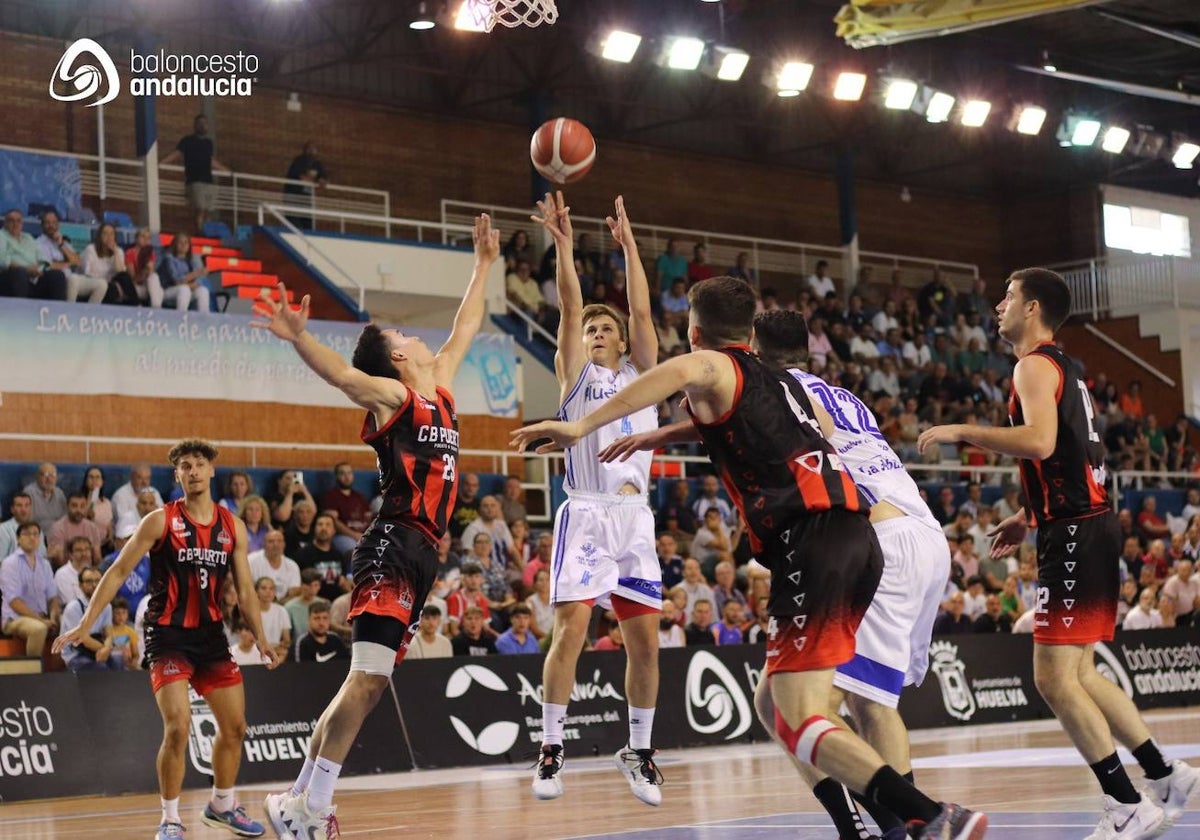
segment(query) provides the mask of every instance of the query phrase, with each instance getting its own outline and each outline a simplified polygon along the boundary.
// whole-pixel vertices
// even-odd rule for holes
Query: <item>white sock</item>
[[[172,799],[160,799],[162,808],[162,822],[170,822],[181,823],[179,812],[180,797]]]
[[[233,810],[236,804],[233,788],[227,789],[220,789],[214,786],[212,790],[212,794],[210,802],[214,810],[218,813],[222,813]]]
[[[307,790],[309,810],[319,812],[331,806],[333,794],[342,765],[320,757],[315,762],[313,771]]]
[[[651,736],[655,712],[655,708],[640,708],[629,705],[628,709],[629,719],[629,747],[635,750],[651,748]]]
[[[308,787],[315,763],[313,759],[306,757],[301,770],[296,780],[291,787],[291,794],[294,796],[300,796]]]
[[[567,707],[567,704],[556,704],[543,702],[543,737],[542,741],[544,745],[563,745],[563,730]]]

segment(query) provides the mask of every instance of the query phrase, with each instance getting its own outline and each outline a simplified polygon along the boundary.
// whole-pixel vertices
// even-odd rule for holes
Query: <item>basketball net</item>
[[[491,32],[497,24],[510,28],[522,26],[535,27],[543,23],[551,25],[557,20],[558,12],[554,0],[466,0],[472,17],[487,32]]]

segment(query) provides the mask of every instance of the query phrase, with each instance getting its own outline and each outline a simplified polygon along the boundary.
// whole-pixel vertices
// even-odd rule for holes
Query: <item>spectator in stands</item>
[[[830,325],[828,334],[830,346],[834,355],[839,362],[847,362],[852,358],[852,354],[848,337],[847,328],[844,324],[836,322]]]
[[[478,517],[480,504],[478,495],[480,488],[480,479],[476,473],[462,473],[459,483],[458,497],[453,514],[448,524],[448,529],[454,540],[461,540],[464,529]]]
[[[99,278],[88,277],[80,272],[81,258],[61,232],[59,217],[54,210],[46,210],[41,217],[42,234],[36,239],[41,263],[48,265],[49,269],[60,271],[64,274],[67,283],[66,296],[67,303],[76,301],[80,295],[86,295],[88,303],[99,303],[103,301],[109,285]]]
[[[1145,410],[1141,395],[1141,381],[1135,379],[1130,382],[1126,390],[1120,397],[1118,405],[1121,412],[1128,417],[1139,419],[1144,416]]]
[[[425,659],[448,658],[454,655],[450,640],[438,631],[442,620],[442,612],[438,606],[428,603],[422,609],[418,626],[418,632],[414,634],[407,647],[406,659]]]
[[[104,540],[105,532],[86,517],[89,499],[83,493],[75,492],[68,497],[66,514],[52,525],[47,536],[47,555],[52,564],[57,565],[65,561],[64,553],[68,540],[81,536],[88,540],[93,554],[93,565],[98,565],[100,560],[100,546]]]
[[[659,622],[658,636],[660,649],[665,648],[680,648],[686,646],[686,639],[682,628],[679,624],[678,608],[669,598],[663,601]]]
[[[475,546],[475,536],[481,533],[490,536],[492,556],[496,566],[501,573],[506,567],[518,565],[518,561],[513,548],[513,540],[511,532],[501,515],[502,509],[499,500],[494,496],[488,495],[480,498],[479,502],[478,517],[465,528],[462,535],[463,547]]]
[[[255,637],[248,623],[242,619],[238,619],[233,624],[233,630],[237,640],[229,646],[230,655],[236,665],[242,667],[264,665],[261,652],[258,650]]]
[[[880,357],[880,353],[873,328],[870,324],[865,324],[850,342],[851,357],[860,362],[869,362]]]
[[[438,543],[436,558],[436,570],[435,577],[431,592],[432,596],[445,600],[461,583],[461,559],[457,552],[452,551],[452,541],[448,533],[443,533]]]
[[[10,507],[11,518],[0,524],[0,561],[17,549],[17,529],[22,523],[32,520],[32,499],[30,494],[24,491],[14,494]],[[44,537],[39,534],[39,549],[44,552],[46,548]]]
[[[67,543],[63,557],[65,561],[55,573],[55,582],[61,605],[65,605],[82,596],[80,587],[80,574],[87,569],[100,569],[94,559],[93,546],[86,537],[78,536],[70,539]]]
[[[110,499],[104,494],[104,475],[102,469],[97,466],[89,466],[85,471],[80,491],[86,497],[88,502],[86,514],[87,518],[98,526],[104,535],[102,545],[107,546],[111,545],[113,536],[114,516],[114,509]]]
[[[48,532],[57,521],[67,514],[67,501],[63,490],[57,486],[58,473],[55,464],[47,462],[39,465],[35,479],[23,488],[23,492],[30,497],[32,508],[32,518],[37,521],[43,533]]]
[[[308,605],[308,632],[296,642],[296,661],[325,663],[335,659],[350,659],[350,653],[346,645],[338,635],[330,633],[330,603],[326,600],[319,598]]]
[[[599,638],[591,649],[597,651],[624,651],[623,631],[611,611],[605,614],[605,618],[608,622],[607,633]]]
[[[529,629],[539,641],[552,631],[554,623],[554,607],[550,600],[550,574],[548,569],[540,569],[533,578],[533,592],[524,602],[531,610],[532,621]]]
[[[291,642],[291,619],[289,613],[276,600],[276,584],[271,576],[264,575],[256,578],[255,589],[258,600],[263,630],[266,639],[276,650],[282,661],[286,661]]]
[[[688,275],[688,263],[685,257],[678,253],[678,242],[673,238],[669,238],[666,243],[665,252],[658,257],[655,263],[655,282],[658,289],[670,288],[674,280],[678,278],[686,279]]]
[[[17,550],[0,561],[0,630],[6,635],[23,639],[26,644],[26,656],[41,657],[46,640],[60,627],[61,606],[51,565],[40,548],[41,529],[37,522],[31,519],[19,525],[17,531]]]
[[[1002,491],[1002,497],[995,506],[995,514],[998,521],[1002,521],[1014,515],[1021,507],[1021,503],[1019,498],[1020,488],[1014,484],[1008,483],[1003,486]]]
[[[251,575],[256,581],[265,577],[273,580],[277,599],[282,603],[286,603],[301,594],[302,575],[299,565],[292,559],[285,555],[285,539],[281,531],[271,530],[265,536],[263,548],[249,553],[248,559]]]
[[[492,538],[485,532],[479,532],[468,538],[472,539],[472,551],[468,556],[471,560],[479,565],[483,572],[482,590],[486,597],[492,624],[497,630],[502,629],[505,624],[505,614],[509,607],[517,601],[508,580],[504,565],[496,559]]]
[[[700,281],[716,276],[716,271],[707,261],[707,249],[704,244],[698,243],[693,246],[693,258],[687,267],[687,283],[689,287]]]
[[[677,332],[681,329],[686,329],[690,306],[687,295],[687,285],[685,279],[677,277],[673,279],[669,285],[665,287],[660,297],[660,303],[663,314],[663,319],[666,324]]]
[[[690,543],[698,525],[697,518],[689,501],[690,485],[686,479],[679,479],[672,484],[670,498],[659,510],[656,526],[658,531],[670,531],[679,543]]]
[[[894,398],[899,397],[901,390],[899,376],[897,371],[896,356],[886,356],[881,360],[880,367],[872,371],[867,382],[867,388],[870,393],[875,394],[883,393]]]
[[[1139,589],[1137,581],[1132,578],[1126,578],[1121,585],[1117,606],[1116,626],[1121,627],[1125,618],[1130,610],[1137,604],[1139,595]]]
[[[1181,471],[1185,469],[1188,451],[1189,420],[1186,415],[1180,414],[1173,425],[1165,431],[1167,446],[1167,469],[1171,471]],[[1200,491],[1193,487],[1188,493],[1188,501],[1183,510],[1182,515],[1186,521],[1200,512]]]
[[[194,303],[198,312],[207,313],[211,307],[209,287],[203,282],[207,274],[202,258],[192,252],[190,235],[184,232],[178,232],[159,263],[158,272],[163,290],[163,301],[184,312]]]
[[[1160,589],[1157,608],[1161,617],[1163,628],[1173,628],[1177,626],[1175,610],[1176,608],[1174,600]]]
[[[1147,587],[1140,592],[1137,605],[1128,612],[1122,624],[1123,630],[1139,630],[1159,628],[1163,626],[1162,615],[1156,607],[1158,596],[1157,588]]]
[[[336,534],[334,538],[334,548],[346,556],[350,554],[372,519],[369,499],[353,487],[354,471],[351,463],[343,462],[334,466],[335,486],[326,491],[320,498],[320,510],[333,515]]]
[[[741,605],[744,609],[748,609],[748,602],[741,590],[737,588],[734,564],[729,561],[722,561],[716,565],[714,572],[715,582],[713,589],[713,603],[714,611],[719,615],[724,616],[726,603],[733,601]]]
[[[885,336],[891,330],[898,330],[900,326],[897,316],[897,304],[893,301],[887,300],[884,304],[883,308],[876,313],[871,320],[871,325],[875,333],[880,336]]]
[[[522,573],[521,583],[526,591],[531,591],[534,584],[534,579],[538,572],[544,569],[548,571],[552,566],[553,542],[553,535],[547,531],[537,532],[533,556],[526,565]]]
[[[525,492],[521,478],[515,475],[510,475],[506,477],[502,496],[500,501],[502,516],[505,522],[510,526],[518,520],[527,520],[528,516],[525,500]]]
[[[139,493],[146,490],[153,494],[156,507],[163,507],[163,500],[157,489],[151,486],[151,467],[145,463],[134,463],[130,469],[130,477],[128,482],[120,487],[113,493],[112,502],[115,517],[118,524],[123,520],[129,520],[135,524],[141,521],[137,511]]]
[[[683,580],[678,586],[687,594],[687,602],[683,610],[683,615],[691,615],[695,608],[696,603],[701,600],[708,601],[711,606],[714,596],[712,588],[705,581],[699,561],[693,557],[689,557],[684,560],[683,571]]]
[[[691,620],[684,629],[686,646],[712,645],[716,643],[712,632],[712,601],[706,598],[695,600],[691,610]]]
[[[66,645],[61,652],[63,660],[71,672],[121,670],[125,667],[122,659],[113,657],[112,626],[112,605],[107,603],[89,630],[89,635],[79,645]],[[78,573],[78,586],[81,594],[65,605],[62,616],[64,626],[73,627],[79,624],[101,578],[99,570],[89,568]]]
[[[283,528],[292,518],[294,504],[301,500],[306,500],[312,503],[315,511],[315,502],[310,492],[303,481],[303,476],[300,471],[286,470],[278,476],[274,491],[266,497],[270,509],[272,522]]]
[[[939,489],[938,503],[931,508],[934,516],[943,527],[952,526],[958,519],[958,507],[954,500],[954,491],[952,487],[945,485]]]
[[[691,554],[699,561],[706,578],[712,579],[717,565],[722,562],[732,562],[734,549],[741,534],[740,527],[733,532],[722,519],[720,510],[716,506],[705,509],[702,523],[691,543]]]
[[[1018,555],[1016,579],[1016,593],[1021,602],[1024,609],[1032,609],[1037,606],[1038,598],[1037,567],[1037,557],[1036,548],[1031,544],[1027,543],[1022,545],[1018,551]]]
[[[814,272],[807,279],[807,286],[816,300],[823,300],[828,293],[832,292],[836,294],[836,288],[828,272],[828,262],[820,259],[816,264]]]
[[[1196,612],[1200,604],[1200,578],[1194,577],[1194,562],[1186,558],[1176,561],[1174,574],[1163,585],[1162,594],[1173,601],[1173,611],[1177,627],[1191,627],[1195,622]]]
[[[942,279],[940,270],[935,267],[931,281],[921,288],[917,296],[918,305],[922,316],[927,321],[934,317],[938,326],[949,327],[953,322],[955,310],[955,295]]]
[[[103,574],[117,559],[120,551],[132,536],[141,520],[158,507],[154,494],[145,489],[138,497],[135,517],[118,523],[115,528],[114,539],[115,548],[101,563],[100,570]],[[117,596],[125,599],[130,604],[132,613],[136,616],[145,598],[150,580],[150,559],[148,551],[140,559],[118,589]]]
[[[219,504],[235,514],[240,510],[243,503],[254,491],[253,481],[250,475],[242,470],[234,470],[229,473],[225,483],[225,494],[219,499]]]
[[[721,620],[711,626],[711,631],[715,645],[741,644],[744,640],[742,627],[745,622],[745,611],[742,603],[732,600],[727,600],[720,612]]]
[[[129,602],[124,598],[119,596],[114,598],[111,604],[112,613],[111,638],[113,650],[112,657],[123,664],[125,670],[136,670],[140,668],[140,637],[130,622],[131,612]]]
[[[510,627],[496,639],[495,644],[496,651],[501,654],[535,654],[540,652],[537,638],[531,630],[532,612],[528,605],[521,603],[516,603],[509,612]]]
[[[92,240],[83,251],[81,262],[81,272],[93,283],[104,283],[106,290],[103,302],[113,304],[136,306],[139,301],[132,277],[126,269],[124,254],[117,243],[115,226],[109,223],[102,223],[97,229]]]
[[[966,590],[964,594],[964,613],[972,622],[985,612],[987,605],[987,595],[983,579],[979,574],[966,578]]]
[[[49,267],[49,262],[42,258],[37,243],[31,235],[23,231],[24,217],[19,209],[13,208],[4,213],[4,227],[0,231],[0,297],[36,298],[46,300],[66,300],[68,288],[68,281],[63,271]]]
[[[322,575],[317,569],[306,569],[301,572],[301,582],[299,595],[287,601],[284,605],[289,614],[294,638],[298,640],[306,631],[309,607],[316,599],[322,585]]]
[[[261,496],[252,494],[244,498],[235,512],[245,525],[247,533],[247,552],[255,552],[264,548],[266,535],[272,531],[268,521],[269,511],[267,503]]]
[[[962,592],[954,592],[949,597],[946,611],[940,613],[935,620],[933,631],[935,635],[972,633],[973,625],[969,618],[964,614],[965,606],[965,599]]]
[[[162,308],[163,291],[159,276],[155,270],[158,260],[157,253],[153,243],[153,235],[149,227],[142,227],[136,232],[134,244],[125,250],[124,255],[126,270],[131,276],[138,303],[143,305],[148,304],[153,308]]]
[[[718,495],[719,491],[719,481],[715,475],[706,475],[701,482],[701,493],[699,498],[694,502],[692,507],[694,515],[698,520],[703,518],[706,511],[710,508],[716,508],[720,515],[720,519],[726,524],[732,527],[737,521],[737,517],[732,505]]]
[[[215,158],[213,141],[208,135],[208,122],[206,117],[202,114],[195,117],[192,134],[182,138],[175,149],[160,161],[160,165],[164,166],[177,164],[182,160],[185,172],[185,192],[188,204],[194,215],[194,230],[203,232],[205,220],[215,207],[217,191],[212,174],[214,169],[228,173],[230,169]]]
[[[1003,612],[1000,597],[995,594],[991,594],[986,597],[986,608],[984,613],[976,618],[973,623],[973,633],[1012,633],[1012,618]]]
[[[727,276],[743,279],[752,286],[758,287],[758,279],[757,272],[749,264],[749,254],[743,251],[738,253],[735,260],[735,264],[728,270]]]
[[[284,177],[289,181],[283,188],[285,204],[311,207],[314,188],[327,186],[327,173],[322,163],[317,156],[317,150],[313,141],[306,141],[300,154],[293,159]],[[313,216],[294,212],[286,217],[299,229],[312,229],[314,224]]]
[[[523,582],[525,567],[533,559],[536,550],[534,542],[531,538],[529,525],[524,518],[513,520],[510,526],[513,541],[511,551],[513,562],[508,563],[507,572],[510,582]]]
[[[1155,496],[1149,495],[1143,499],[1142,508],[1136,519],[1136,528],[1144,540],[1149,541],[1169,538],[1170,532],[1166,522],[1157,512],[1157,501]]]
[[[483,567],[473,559],[465,559],[462,565],[462,582],[459,588],[447,598],[447,632],[452,637],[459,633],[459,626],[468,607],[477,607],[482,611],[484,620],[490,630],[491,611],[488,603],[488,599],[483,590],[484,572]]]
[[[488,632],[483,610],[477,606],[467,606],[461,618],[461,630],[451,640],[452,651],[454,656],[485,656],[497,653],[496,641],[492,633]]]
[[[534,253],[527,232],[522,229],[517,229],[512,234],[502,250],[502,255],[505,262],[506,273],[514,272],[519,262],[524,261],[531,265],[534,259]]]
[[[292,514],[289,521],[283,529],[285,539],[286,553],[298,561],[303,550],[311,543],[314,536],[314,526],[318,511],[310,496],[292,504]]]
[[[827,360],[837,360],[838,356],[834,352],[828,335],[825,330],[825,322],[820,316],[813,316],[809,322],[809,351],[810,363],[814,371],[819,371],[825,368]]]
[[[552,332],[557,328],[557,311],[549,307],[538,283],[532,276],[531,264],[525,260],[518,260],[512,272],[506,275],[506,289],[508,298],[514,305],[544,328]]]
[[[743,627],[744,641],[749,644],[761,644],[766,642],[770,627],[769,598],[764,595],[755,599],[755,606],[754,613],[749,623]]]
[[[335,530],[333,517],[325,513],[320,513],[313,520],[311,541],[295,553],[296,565],[302,570],[313,568],[322,574],[322,585],[319,596],[331,602],[343,593],[351,590],[348,565],[342,554],[334,549],[333,544]],[[298,505],[296,517],[299,517],[305,508]],[[300,523],[293,522],[293,527]]]
[[[665,592],[683,581],[683,559],[677,551],[677,543],[672,533],[664,531],[658,535],[656,542],[656,552],[662,573],[662,584]]]
[[[1200,488],[1192,487],[1187,489],[1186,494],[1185,503],[1181,511],[1181,517],[1189,526],[1195,516],[1200,515]]]

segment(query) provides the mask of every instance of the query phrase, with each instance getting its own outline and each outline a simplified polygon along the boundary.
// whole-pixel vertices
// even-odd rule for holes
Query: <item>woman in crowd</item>
[[[310,492],[303,483],[301,476],[297,471],[285,470],[278,477],[275,490],[265,498],[270,508],[272,522],[280,528],[291,520],[293,503],[303,499],[316,504]]]
[[[247,533],[247,551],[251,552],[263,549],[265,538],[271,529],[268,517],[268,505],[261,496],[251,494],[244,497],[236,509],[232,508],[245,524]]]
[[[554,624],[554,608],[550,600],[550,585],[549,571],[544,569],[537,572],[534,579],[533,592],[525,601],[532,613],[532,621],[529,629],[539,641],[550,632]]]
[[[104,474],[99,466],[91,466],[86,469],[80,491],[87,496],[89,505],[87,515],[105,533],[104,546],[109,547],[113,541],[113,528],[114,514],[111,502],[104,492]]]
[[[159,277],[163,292],[163,301],[172,304],[181,311],[187,310],[194,301],[199,312],[210,312],[210,293],[203,280],[207,273],[202,260],[192,252],[190,235],[180,232],[174,238],[167,252],[163,257],[159,265]]]
[[[161,308],[163,299],[163,291],[159,277],[155,269],[157,261],[152,232],[149,228],[143,227],[137,231],[134,245],[126,250],[124,256],[127,270],[131,275],[138,302],[142,304],[148,303],[152,308]]]
[[[229,474],[226,484],[226,491],[224,496],[220,499],[219,504],[231,511],[236,513],[240,510],[244,500],[254,492],[253,480],[246,471],[236,470]]]
[[[85,249],[81,258],[81,271],[88,277],[99,278],[107,282],[109,287],[103,302],[112,304],[137,305],[138,299],[133,280],[127,270],[123,254],[116,242],[116,229],[111,223],[104,223],[99,226],[93,240]]]

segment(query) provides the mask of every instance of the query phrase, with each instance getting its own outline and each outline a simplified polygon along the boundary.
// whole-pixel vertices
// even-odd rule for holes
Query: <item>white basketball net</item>
[[[523,26],[535,27],[543,23],[552,24],[557,20],[558,12],[554,0],[465,0],[476,23],[489,33],[498,24],[508,28]]]

